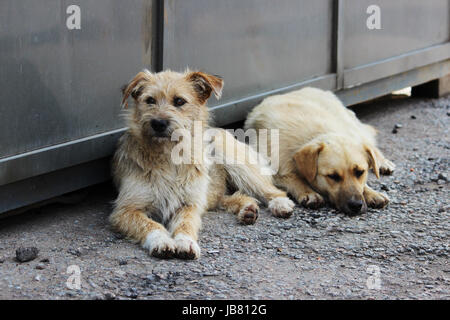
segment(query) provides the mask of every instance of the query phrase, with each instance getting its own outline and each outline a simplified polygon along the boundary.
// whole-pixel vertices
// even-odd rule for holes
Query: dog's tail
[[[228,132],[224,130],[220,130],[221,134],[218,140],[216,137],[216,156],[220,154],[227,176],[227,181],[231,186],[244,193],[255,197],[259,200],[266,204],[272,199],[280,197],[286,197],[286,193],[280,190],[274,186],[272,175],[270,175],[271,169],[269,168],[268,161],[256,152],[251,146],[239,141],[232,135]]]

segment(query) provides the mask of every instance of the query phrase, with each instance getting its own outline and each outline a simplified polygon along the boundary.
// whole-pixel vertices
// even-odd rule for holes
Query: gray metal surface
[[[199,0],[184,0],[182,1],[165,1],[164,46],[163,64],[165,68],[182,70],[188,66],[205,70],[221,76],[225,79],[224,93],[220,104],[294,84],[298,82],[333,73],[333,2],[329,0],[314,1],[306,0],[233,0],[221,1]]]
[[[110,178],[110,160],[103,158],[59,170],[55,170],[47,174],[36,176],[9,184],[4,185],[0,185],[0,213],[13,210],[49,199],[55,196],[60,195],[80,189],[90,185],[94,185],[106,181]]]
[[[344,0],[344,7],[344,68],[349,69],[383,60],[450,41],[450,0],[430,0],[426,1],[420,0]],[[377,5],[380,9],[381,29],[368,29],[365,22],[370,15],[365,12],[370,5]]]
[[[120,114],[120,87],[145,66],[156,71],[166,68],[181,70],[190,67],[221,75],[225,80],[224,95],[221,101],[211,100],[209,104],[219,126],[244,119],[249,110],[267,96],[309,86],[314,86],[336,91],[347,105],[370,99],[403,87],[419,84],[450,73],[450,0],[421,1],[417,0],[316,0],[245,0],[210,1],[206,0],[79,0],[75,2],[81,9],[81,30],[68,30],[66,9],[73,2],[46,0],[2,0],[0,7],[0,213],[107,179],[106,171],[91,169],[100,167],[97,160],[108,156],[113,152],[117,139],[125,129]],[[381,8],[381,30],[369,30],[366,25],[368,6],[374,4]],[[20,197],[12,196],[23,189]],[[58,179],[52,178],[57,171]]]
[[[0,1],[0,95],[2,99],[0,111],[2,122],[0,128],[1,150],[0,157],[6,157],[86,137],[122,127],[123,123],[118,116],[120,112],[120,87],[140,68],[147,63],[143,58],[144,47],[142,30],[143,0],[122,1],[118,0],[97,1],[87,0],[76,1],[81,9],[81,30],[69,30],[66,26],[66,8],[73,2],[46,0]]]

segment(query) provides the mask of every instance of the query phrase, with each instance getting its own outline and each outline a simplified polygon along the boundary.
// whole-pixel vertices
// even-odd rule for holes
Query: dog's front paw
[[[385,159],[383,163],[380,165],[379,170],[380,174],[385,175],[390,175],[394,172],[395,168],[396,167],[394,163],[389,160]]]
[[[289,218],[292,214],[292,212],[295,206],[294,202],[289,199],[290,198],[284,197],[278,197],[273,199],[268,203],[268,207],[274,216],[282,218]]]
[[[148,250],[151,255],[156,257],[165,259],[173,257],[175,253],[175,242],[170,236],[168,232],[164,230],[154,230],[148,234],[143,245],[144,248]]]
[[[365,200],[368,207],[375,208],[377,209],[385,207],[389,202],[389,198],[385,195],[381,193],[375,192],[377,191],[371,191],[373,192],[365,193]]]
[[[256,221],[259,215],[259,206],[253,203],[249,203],[251,204],[246,205],[242,208],[238,214],[238,219],[241,223],[249,225],[250,224],[254,224]]]
[[[297,201],[303,206],[310,209],[317,209],[321,207],[325,204],[325,201],[323,197],[319,194],[315,192],[309,192],[311,193],[307,193],[300,195],[297,199]]]
[[[197,259],[200,257],[200,248],[195,240],[193,239],[189,236],[185,234],[181,234],[176,235],[175,239],[176,251],[175,253],[177,258],[190,260]]]

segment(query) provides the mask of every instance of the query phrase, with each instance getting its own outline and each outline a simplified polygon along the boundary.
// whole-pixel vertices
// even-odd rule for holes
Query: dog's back
[[[296,91],[281,95],[272,96],[267,98],[250,113],[245,124],[245,129],[254,128],[258,129],[267,128],[280,130],[280,139],[289,141],[288,145],[295,148],[311,140],[316,136],[327,133],[335,133],[348,135],[356,139],[361,138],[367,141],[374,142],[375,130],[371,127],[360,122],[352,111],[347,109],[337,97],[332,92],[323,90],[316,88],[307,87]],[[293,145],[292,140],[297,142]],[[280,140],[280,145],[284,142]]]
[[[268,97],[259,105],[254,108],[252,112],[248,115],[245,126],[248,127],[258,127],[260,122],[270,118],[269,124],[282,119],[288,127],[293,122],[297,128],[299,123],[312,119],[323,114],[326,118],[331,118],[335,117],[334,113],[343,113],[338,115],[345,117],[345,112],[342,112],[342,103],[330,92],[324,91],[320,89],[307,87],[302,89],[285,94],[272,96]]]

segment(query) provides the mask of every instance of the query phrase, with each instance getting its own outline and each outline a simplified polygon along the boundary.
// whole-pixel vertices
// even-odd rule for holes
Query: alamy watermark
[[[273,175],[278,171],[279,163],[279,130],[275,129],[262,129],[258,130],[254,129],[242,130],[244,129],[230,130],[226,130],[211,128],[203,129],[203,122],[199,121],[194,121],[193,132],[185,129],[178,129],[173,132],[171,136],[171,141],[178,142],[172,150],[171,157],[172,162],[177,165],[182,164],[207,164],[242,165],[247,164],[260,166],[261,175]]]
[[[69,276],[66,282],[67,289],[68,288],[72,290],[81,290],[81,270],[79,266],[77,265],[71,265],[67,268],[66,273],[70,275]]]
[[[366,279],[366,285],[369,290],[380,290],[381,288],[381,271],[379,266],[375,265],[369,265],[366,270],[367,273],[371,275]]]
[[[377,5],[371,5],[367,8],[366,13],[370,15],[369,16],[366,21],[366,25],[369,30],[373,30],[377,29],[377,30],[381,29],[381,10],[379,6]]]
[[[68,16],[66,20],[66,25],[69,30],[80,30],[81,28],[81,8],[77,5],[71,5],[67,7],[66,12]]]

